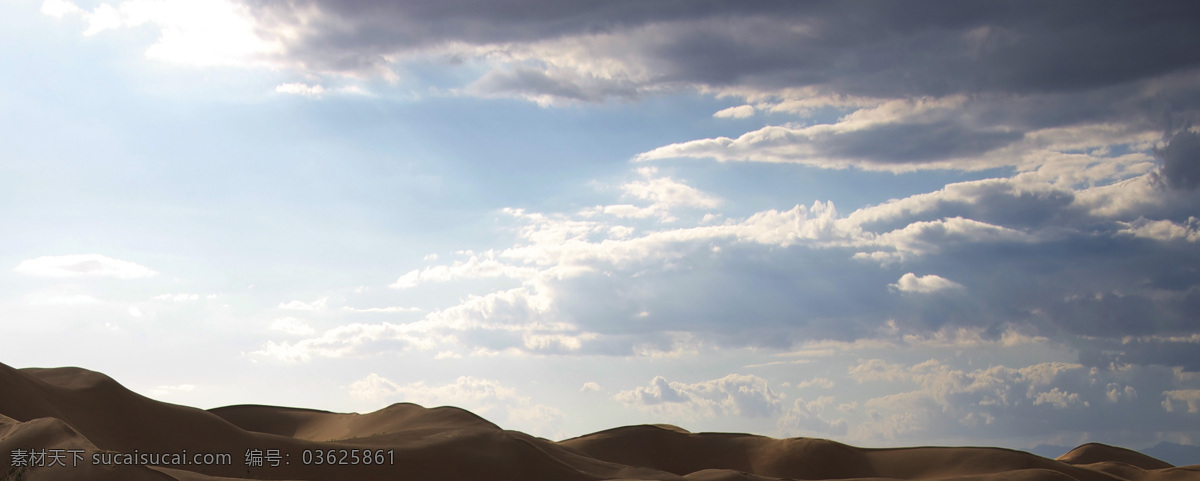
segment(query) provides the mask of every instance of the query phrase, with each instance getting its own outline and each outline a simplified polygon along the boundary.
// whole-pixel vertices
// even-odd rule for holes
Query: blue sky
[[[400,401],[463,406],[507,428],[558,439],[629,423],[669,422],[691,429],[824,437],[865,446],[972,444],[1026,448],[1098,441],[1140,448],[1164,441],[1200,445],[1200,301],[1200,143],[1195,8],[1179,2],[1087,8],[1090,4],[713,2],[701,9],[687,2],[403,2],[390,5],[354,0],[136,0],[93,2],[4,0],[0,24],[0,266],[0,353],[14,367],[76,365],[104,372],[143,395],[198,407],[259,403],[366,412]]]

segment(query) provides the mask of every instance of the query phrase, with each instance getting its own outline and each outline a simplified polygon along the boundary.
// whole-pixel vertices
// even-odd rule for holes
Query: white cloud
[[[574,329],[571,325],[553,320],[545,316],[550,310],[552,301],[548,294],[522,287],[508,290],[493,292],[483,296],[471,295],[457,305],[430,313],[419,324],[432,329],[445,329],[455,331],[463,331],[475,329],[523,332],[537,331],[558,332]]]
[[[632,181],[621,186],[624,197],[651,202],[647,207],[628,204],[603,205],[584,210],[579,214],[585,217],[592,217],[600,214],[629,219],[641,219],[658,216],[663,222],[672,222],[678,219],[671,212],[678,208],[705,209],[719,207],[721,200],[697,189],[668,177],[658,176],[658,170],[653,167],[643,167],[636,170],[646,180]],[[613,237],[619,238],[624,236],[619,234]]]
[[[196,386],[191,384],[181,384],[179,385],[161,385],[149,390],[148,395],[157,397],[170,395],[176,393],[183,393],[195,391]]]
[[[1074,153],[1080,151],[1100,153],[1114,145],[1132,145],[1139,150],[1147,149],[1156,139],[1157,132],[1130,129],[1108,124],[1084,124],[1020,132],[1009,126],[980,122],[979,113],[992,108],[996,99],[956,95],[947,97],[893,99],[860,106],[835,122],[811,125],[770,125],[738,136],[700,139],[662,146],[635,156],[637,162],[674,158],[712,159],[721,162],[793,163],[828,169],[856,168],[870,171],[908,172],[927,169],[978,170],[1010,166],[1045,180],[1074,181],[1117,180],[1147,173],[1153,165],[1152,159],[1143,153],[1115,157]]]
[[[792,404],[776,422],[777,429],[786,437],[822,435],[841,435],[847,432],[848,422],[844,419],[831,420],[824,415],[826,410],[834,401],[833,396],[821,396],[816,400],[807,402],[801,398],[796,399]]]
[[[401,324],[384,323],[380,324],[352,323],[331,328],[317,335],[293,342],[289,341],[280,342],[268,341],[258,350],[251,353],[252,356],[269,358],[288,363],[305,362],[315,356],[334,358],[352,357],[382,349],[402,351],[412,348],[429,349],[446,340],[428,331],[428,324],[419,323]]]
[[[1070,393],[1055,387],[1049,391],[1037,393],[1034,399],[1034,405],[1049,404],[1057,408],[1065,408],[1073,406],[1089,406],[1090,403],[1082,400],[1079,393]]]
[[[278,309],[307,311],[316,311],[323,310],[327,307],[328,297],[323,297],[311,302],[306,302],[297,300],[293,300],[286,303],[280,303],[277,307]]]
[[[152,277],[158,274],[155,271],[135,263],[116,259],[97,254],[45,256],[22,261],[13,271],[17,273],[37,277],[64,278],[95,277],[110,277],[120,279],[135,279]]]
[[[849,369],[848,375],[860,383],[875,382],[897,383],[901,386],[915,384],[918,388],[868,399],[863,405],[870,419],[854,428],[854,438],[866,440],[878,435],[890,439],[916,431],[939,432],[974,432],[1000,419],[1013,420],[1003,430],[1053,432],[1057,429],[1087,430],[1074,423],[1079,419],[1088,418],[1098,406],[1090,400],[1107,399],[1114,409],[1125,409],[1132,416],[1143,408],[1127,404],[1137,399],[1136,389],[1126,383],[1137,379],[1139,374],[1123,369],[1101,370],[1071,363],[1046,362],[1015,369],[1001,365],[975,369],[955,369],[935,359],[907,366],[871,358]]]
[[[324,87],[320,85],[310,85],[303,83],[285,83],[275,87],[275,92],[279,93],[303,96],[313,98],[321,97],[325,91]]]
[[[650,381],[649,385],[619,392],[612,397],[630,407],[660,416],[679,419],[697,419],[726,416],[767,417],[781,412],[783,395],[777,394],[769,388],[767,380],[753,375],[730,374],[722,378],[690,384],[667,381],[663,376],[657,376]]]
[[[716,207],[720,204],[719,200],[692,187],[676,181],[669,177],[656,177],[657,169],[650,167],[638,168],[639,173],[648,180],[642,181],[635,181],[622,186],[622,190],[628,195],[638,199],[650,201],[654,204],[669,207],[683,206],[688,207],[711,208]]]
[[[1126,227],[1119,233],[1161,241],[1167,241],[1182,240],[1194,243],[1200,243],[1200,219],[1192,215],[1184,225],[1177,224],[1169,220],[1152,220],[1141,218],[1133,222],[1123,223]]]
[[[1108,383],[1106,396],[1110,402],[1116,403],[1125,400],[1132,400],[1137,398],[1137,390],[1132,386],[1126,385],[1122,387],[1121,384],[1113,382],[1114,383]]]
[[[580,392],[598,392],[602,391],[602,387],[598,383],[594,382],[585,382],[580,389]]]
[[[1175,412],[1182,408],[1182,406],[1186,406],[1186,412],[1191,414],[1200,413],[1200,389],[1191,389],[1189,390],[1172,390],[1163,392],[1164,399],[1162,403],[1163,408],[1168,412]]]
[[[393,382],[375,373],[370,373],[364,378],[354,381],[349,387],[348,393],[354,398],[375,401],[383,401],[387,398],[396,394],[399,390],[400,386]]]
[[[713,118],[719,118],[742,119],[752,117],[755,113],[755,107],[751,105],[743,105],[726,108],[713,114]]]
[[[505,264],[496,260],[494,254],[490,251],[480,256],[472,255],[466,262],[458,261],[451,265],[444,265],[428,267],[422,270],[413,270],[403,275],[388,287],[398,289],[405,289],[412,288],[424,283],[447,282],[458,279],[506,278],[519,279],[527,279],[536,274],[537,270],[529,267],[517,266]]]
[[[922,293],[931,293],[946,290],[961,290],[965,288],[962,285],[939,276],[931,274],[923,276],[918,276],[910,272],[905,274],[894,284],[888,286],[901,292]]]
[[[902,259],[908,256],[916,256],[936,253],[944,247],[963,244],[989,242],[1007,242],[1011,243],[1028,242],[1035,240],[1028,234],[1021,231],[961,217],[953,217],[932,221],[920,221],[911,223],[902,228],[878,235],[874,240],[874,244],[892,249]]]
[[[904,345],[912,347],[945,347],[960,348],[989,346],[994,347],[1010,347],[1049,342],[1048,338],[1027,333],[1008,325],[998,336],[984,334],[991,334],[988,329],[971,327],[945,327],[932,332],[899,334],[899,345]]]
[[[486,350],[501,349],[516,353],[565,353],[580,350],[586,342],[596,338],[596,334],[581,332],[572,324],[551,317],[552,303],[550,295],[524,287],[488,293],[484,296],[470,295],[456,305],[431,312],[418,321],[399,324],[387,322],[380,324],[353,323],[336,327],[319,334],[308,333],[309,337],[298,341],[269,342],[251,354],[289,362],[304,362],[314,357],[351,357],[373,353],[380,349],[399,351],[457,346],[465,336],[486,346]]]

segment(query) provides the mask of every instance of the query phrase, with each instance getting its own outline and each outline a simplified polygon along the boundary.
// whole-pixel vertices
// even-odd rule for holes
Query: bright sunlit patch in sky
[[[257,26],[246,6],[235,2],[216,0],[195,1],[185,0],[129,0],[115,4],[103,3],[90,10],[86,10],[67,0],[46,0],[41,7],[42,13],[56,17],[79,14],[87,25],[84,35],[91,36],[110,30],[126,28],[151,27],[159,31],[159,39],[146,50],[146,55],[152,59],[197,66],[242,65],[266,61],[268,54],[280,53],[282,44],[265,41],[257,36]]]

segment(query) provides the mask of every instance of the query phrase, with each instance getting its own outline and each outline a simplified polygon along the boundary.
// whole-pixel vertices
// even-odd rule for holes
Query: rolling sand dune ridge
[[[541,481],[630,480],[747,481],[848,479],[863,480],[1068,481],[1200,481],[1200,466],[1177,467],[1135,451],[1101,444],[1084,444],[1054,459],[1009,449],[981,447],[927,447],[868,449],[817,438],[780,439],[737,433],[692,433],[672,425],[644,425],[620,427],[557,442],[501,428],[471,412],[453,407],[426,408],[412,403],[398,403],[370,413],[358,414],[258,405],[237,405],[205,410],[156,401],[134,393],[103,374],[75,367],[15,369],[0,363],[0,474],[3,480],[157,480],[202,481],[225,480],[428,480],[432,481],[505,480]]]

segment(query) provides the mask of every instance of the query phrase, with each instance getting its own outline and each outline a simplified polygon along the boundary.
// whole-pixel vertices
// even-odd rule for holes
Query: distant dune
[[[230,480],[439,480],[511,480],[518,481],[627,480],[750,481],[801,479],[1016,481],[1200,481],[1200,466],[1177,467],[1144,454],[1113,446],[1087,443],[1052,460],[1022,451],[980,447],[930,447],[867,449],[815,438],[777,439],[746,434],[692,433],[671,425],[626,426],[556,442],[501,428],[465,410],[451,407],[428,408],[402,402],[368,414],[346,414],[315,410],[255,405],[228,406],[208,411],[156,401],[133,393],[103,374],[78,368],[16,369],[0,364],[0,474],[3,480],[160,480],[199,481]]]

